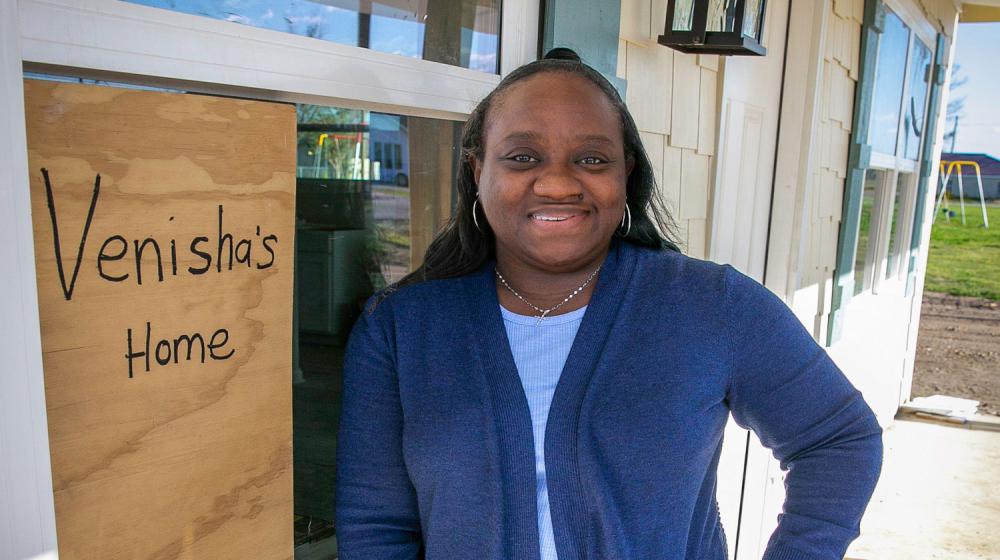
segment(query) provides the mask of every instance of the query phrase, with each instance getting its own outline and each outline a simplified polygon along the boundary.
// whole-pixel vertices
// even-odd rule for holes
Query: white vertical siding
[[[667,0],[622,0],[622,7],[618,76],[627,80],[626,102],[642,134],[643,143],[653,163],[660,188],[674,216],[686,253],[699,258],[706,258],[712,162],[717,140],[717,118],[718,56],[688,55],[659,45],[655,39],[662,33]]]

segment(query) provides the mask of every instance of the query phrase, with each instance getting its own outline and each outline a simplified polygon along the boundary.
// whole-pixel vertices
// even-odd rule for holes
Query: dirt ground
[[[979,413],[1000,416],[1000,303],[983,299],[925,292],[922,307],[912,391],[912,397],[940,394],[977,400],[981,402]]]

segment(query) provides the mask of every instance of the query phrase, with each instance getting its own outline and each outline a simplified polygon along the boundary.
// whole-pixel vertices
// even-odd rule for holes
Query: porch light
[[[761,44],[761,36],[763,28],[766,0],[668,0],[664,34],[658,37],[658,43],[686,53],[730,55],[766,55],[766,50]]]

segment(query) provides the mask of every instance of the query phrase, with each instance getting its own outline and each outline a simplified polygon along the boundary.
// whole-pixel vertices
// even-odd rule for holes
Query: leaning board
[[[59,552],[62,559],[290,559],[292,555],[291,334],[296,130],[295,106],[205,96],[30,80],[24,81],[36,267]]]

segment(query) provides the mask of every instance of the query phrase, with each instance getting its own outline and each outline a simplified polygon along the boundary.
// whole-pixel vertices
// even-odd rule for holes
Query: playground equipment
[[[966,216],[964,200],[963,167],[970,166],[975,170],[979,191],[979,200],[982,212],[984,228],[989,228],[980,165],[974,161],[960,160],[947,162],[943,160],[940,163],[940,171],[939,176],[941,184],[941,190],[937,197],[934,209],[934,215],[931,223],[935,221],[943,203],[945,203],[944,209],[948,208],[945,201],[947,194],[949,181],[954,171],[957,167],[957,175],[962,225],[966,225]]]

